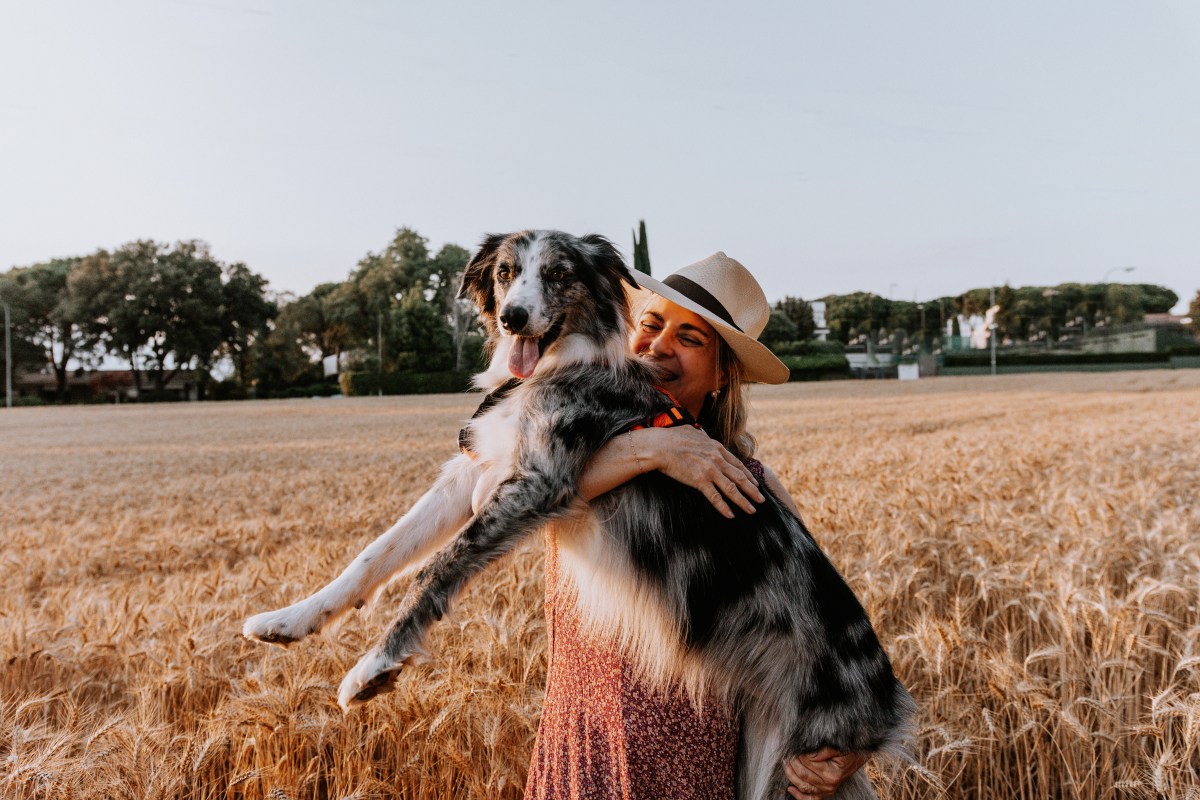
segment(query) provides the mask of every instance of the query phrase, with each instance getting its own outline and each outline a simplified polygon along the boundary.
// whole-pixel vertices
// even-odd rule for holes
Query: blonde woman
[[[750,382],[783,383],[789,371],[757,338],[769,318],[770,308],[758,283],[741,264],[720,252],[660,280],[635,272],[642,289],[631,298],[635,318],[630,349],[663,368],[663,386],[703,427],[644,428],[616,437],[597,453],[580,480],[581,495],[590,500],[645,472],[656,470],[699,491],[723,514],[732,518],[731,503],[750,514],[763,498],[757,487],[763,481],[798,516],[796,504],[771,470],[754,458],[756,442],[746,429],[748,409],[744,386]],[[700,713],[680,691],[658,691],[640,682],[631,664],[611,645],[589,639],[580,632],[578,614],[561,583],[554,533],[548,535],[546,563],[546,610],[550,642],[546,695],[526,789],[526,800],[617,798],[624,800],[734,798],[739,726],[732,710],[713,702]],[[783,767],[791,784],[788,792],[799,800],[828,797],[867,760],[867,755],[826,750],[788,760]]]

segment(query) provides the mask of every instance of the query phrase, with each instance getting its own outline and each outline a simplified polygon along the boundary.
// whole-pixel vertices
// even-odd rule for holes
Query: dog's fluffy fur
[[[738,794],[745,800],[785,796],[784,758],[829,748],[908,755],[916,709],[910,695],[899,683],[861,605],[802,524],[768,491],[756,514],[725,519],[693,490],[652,472],[587,503],[577,498],[577,479],[594,453],[610,438],[664,410],[653,367],[626,352],[630,322],[623,284],[633,282],[621,257],[607,239],[543,231],[488,236],[464,274],[462,293],[477,300],[495,352],[480,384],[491,389],[510,378],[509,365],[535,366],[531,376],[469,423],[466,433],[472,454],[452,458],[431,490],[390,530],[366,548],[338,578],[303,602],[247,620],[245,636],[282,645],[302,638],[370,599],[395,575],[425,560],[385,638],[352,669],[342,684],[338,700],[345,708],[385,690],[466,582],[537,529],[557,524],[562,569],[588,631],[618,641],[649,682],[683,684],[697,702],[713,695],[731,701],[743,719]],[[838,798],[875,797],[861,771],[841,786]]]

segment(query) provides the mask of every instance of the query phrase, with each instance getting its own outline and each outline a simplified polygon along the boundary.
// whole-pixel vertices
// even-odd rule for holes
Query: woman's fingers
[[[835,792],[841,783],[865,764],[868,759],[868,755],[855,753],[843,753],[831,748],[825,748],[817,753],[806,754],[787,759],[783,763],[785,773],[791,785],[789,792],[792,796],[806,800],[810,798],[827,798]]]
[[[734,478],[724,476],[720,481],[719,488],[724,497],[737,506],[745,513],[752,514],[756,511],[755,505],[746,495],[752,492],[757,492],[752,487],[741,484]]]
[[[758,483],[756,478],[747,466],[727,449],[714,440],[709,439],[715,447],[718,455],[722,458],[724,462],[742,473],[747,479],[754,484]]]
[[[735,516],[733,511],[723,499],[721,493],[715,487],[704,494],[716,510],[724,516],[731,519]]]
[[[735,466],[727,463],[721,465],[721,475],[715,482],[723,495],[747,513],[755,513],[755,503],[762,503],[765,499],[753,475],[739,463]]]
[[[784,763],[784,770],[789,782],[788,793],[798,800],[818,800],[827,796],[837,789],[835,787],[824,792],[821,787],[812,783],[809,776],[803,775],[799,772],[800,762],[796,759],[786,759]]]
[[[660,430],[670,437],[664,441],[661,471],[669,477],[700,491],[715,509],[725,517],[731,518],[735,515],[731,507],[736,507],[747,513],[755,513],[755,502],[762,503],[765,499],[752,472],[734,455],[702,431],[686,426]]]

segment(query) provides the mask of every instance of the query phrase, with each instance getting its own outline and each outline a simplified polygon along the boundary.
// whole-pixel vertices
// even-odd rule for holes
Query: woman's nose
[[[652,355],[657,356],[666,356],[670,355],[670,341],[664,334],[660,332],[651,339],[647,347],[647,351]]]

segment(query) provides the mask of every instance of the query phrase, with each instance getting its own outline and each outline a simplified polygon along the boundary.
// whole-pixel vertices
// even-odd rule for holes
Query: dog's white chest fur
[[[483,416],[469,422],[472,457],[481,468],[481,473],[472,494],[472,508],[475,513],[501,482],[513,474],[521,422],[524,412],[525,403],[522,397],[510,397]]]

